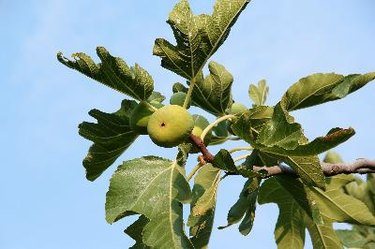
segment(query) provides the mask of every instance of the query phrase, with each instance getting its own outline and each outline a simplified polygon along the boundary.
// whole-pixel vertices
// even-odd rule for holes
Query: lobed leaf
[[[138,100],[147,100],[147,98],[151,96],[154,88],[154,83],[152,78],[149,73],[137,64],[133,67],[129,68],[125,61],[118,57],[114,57],[103,47],[97,47],[96,52],[102,63],[97,64],[87,55],[83,53],[76,53],[71,56],[75,59],[73,60],[68,60],[60,51],[57,55],[58,60],[63,64],[82,73],[91,78],[111,88]]]
[[[312,214],[311,213],[306,196],[304,192],[302,184],[296,180],[290,177],[281,177],[274,177],[265,181],[260,188],[258,200],[259,204],[271,203],[273,202],[277,204],[279,208],[279,214],[275,229],[275,239],[279,249],[300,248],[302,249],[304,245],[305,235],[305,224],[301,222],[306,215],[306,209],[308,214]],[[289,183],[296,186],[293,188],[282,186]]]
[[[306,155],[302,153],[294,153],[303,145],[307,144],[307,139],[304,134],[300,124],[294,122],[292,117],[284,110],[279,103],[275,107],[272,118],[265,123],[261,129],[253,146],[259,150],[261,156],[265,157],[274,158],[278,161],[283,161],[295,170],[296,172],[306,184],[317,186],[324,189],[324,176],[321,168],[319,158],[315,155]]]
[[[294,169],[304,183],[311,186],[316,186],[324,190],[325,186],[324,174],[323,174],[318,156],[284,156],[279,158]]]
[[[233,102],[231,94],[231,88],[233,81],[233,77],[225,68],[225,67],[215,62],[210,62],[208,66],[210,74],[206,78],[198,77],[192,93],[192,99],[193,105],[197,106],[216,116],[220,116],[225,115],[226,111],[231,105]]]
[[[188,225],[190,229],[191,240],[195,248],[207,248],[211,234],[213,225],[216,205],[217,192],[218,186],[220,182],[220,170],[211,166],[211,164],[207,164],[200,169],[195,178],[194,185],[192,190],[192,194],[191,211],[188,221]]]
[[[308,107],[343,98],[349,94],[361,88],[371,81],[375,79],[375,72],[364,74],[353,74],[345,76],[333,73],[319,73],[308,76],[301,79],[291,86],[283,96],[281,102],[284,108],[289,111],[295,110]]]
[[[330,188],[326,191],[316,188],[310,188],[311,193],[310,194],[316,202],[323,215],[328,219],[333,221],[340,222],[345,222],[355,224],[371,225],[375,225],[375,218],[366,205],[362,202],[355,198],[345,194],[341,189],[337,188]]]
[[[259,107],[255,107],[244,113],[236,120],[235,120],[231,126],[231,128],[235,135],[236,135],[247,142],[253,146],[255,146],[255,142],[258,136],[260,131],[268,121],[272,118],[274,110],[272,107],[260,106]]]
[[[241,221],[239,228],[240,233],[244,235],[248,235],[252,228],[255,216],[256,205],[256,201],[258,196],[260,181],[258,178],[254,177],[249,179],[246,181],[237,201],[230,209],[227,216],[228,225],[219,227],[219,229],[223,229],[228,227]]]
[[[137,242],[133,246],[129,248],[132,249],[150,249],[150,247],[149,247],[143,243],[142,238],[144,226],[145,227],[149,221],[145,216],[141,215],[137,221],[136,221],[125,230],[124,232]]]
[[[94,143],[90,148],[88,153],[83,162],[83,164],[86,170],[86,178],[91,181],[93,181],[101,175],[107,168],[113,164],[116,160],[135,140],[138,136],[138,134],[131,130],[129,125],[128,110],[127,108],[133,108],[135,103],[132,101],[124,100],[121,109],[114,113],[109,114],[95,109],[90,111],[89,115],[97,119],[97,123],[84,122],[79,125],[79,134]]]
[[[336,233],[337,235],[343,243],[346,246],[350,248],[354,247],[355,248],[365,248],[365,245],[368,241],[365,236],[357,231],[353,230],[336,230]]]
[[[307,139],[305,137],[302,129],[300,124],[291,121],[291,117],[283,110],[280,104],[275,106],[272,118],[262,127],[257,138],[256,143],[268,147],[278,147],[287,150],[293,150],[298,147],[298,145],[305,143]]]
[[[340,240],[335,232],[331,223],[327,222],[326,222],[322,224],[318,224],[308,217],[305,216],[305,223],[311,237],[313,248],[317,248],[338,249],[342,249],[343,245],[341,244]]]
[[[269,89],[269,88],[267,85],[265,80],[260,80],[257,85],[251,84],[250,84],[248,92],[249,96],[254,103],[254,106],[263,106],[265,103],[268,95]]]
[[[153,51],[154,55],[161,57],[161,64],[164,68],[168,69],[189,80],[193,79],[202,69],[206,62],[228,37],[231,28],[250,0],[218,0],[215,5],[213,14],[210,16],[205,14],[194,16],[187,0],[181,0],[174,8],[170,14],[167,22],[172,28],[177,44],[174,45],[162,38],[156,39]]]
[[[214,157],[212,164],[214,167],[230,172],[238,173],[238,170],[234,163],[233,159],[228,151],[224,149],[221,149]]]
[[[334,231],[330,222],[326,220],[319,222],[315,222],[312,207],[314,203],[310,200],[303,184],[295,178],[287,176],[277,176],[265,181],[260,188],[258,202],[261,204],[275,202],[279,207],[280,211],[275,230],[275,238],[279,248],[303,248],[305,236],[305,228],[308,229],[314,248],[330,248],[334,249],[343,248]]]
[[[182,207],[181,203],[185,203],[191,201],[191,193],[189,185],[181,171],[181,167],[174,161],[152,156],[149,156],[126,161],[119,167],[110,180],[110,186],[106,198],[106,219],[110,224],[132,213],[136,213],[144,215],[150,221],[144,226],[143,233],[143,243],[150,247],[170,249],[168,248],[193,248],[193,245],[184,233],[184,229]]]

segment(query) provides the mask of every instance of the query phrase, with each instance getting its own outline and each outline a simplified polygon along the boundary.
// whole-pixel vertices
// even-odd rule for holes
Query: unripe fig
[[[170,104],[172,105],[176,105],[183,106],[185,100],[187,95],[185,94],[187,93],[181,92],[177,92],[173,94],[170,99]],[[189,104],[188,109],[190,106]]]
[[[159,146],[168,148],[177,146],[186,140],[189,135],[190,135],[194,125],[193,117],[191,115],[186,109],[180,106],[176,105],[169,105],[161,108],[155,111],[151,116],[148,122],[147,129],[149,135],[152,141]]]
[[[147,134],[147,126],[150,116],[154,113],[155,109],[150,106],[150,104],[144,101],[141,101],[134,109],[131,114],[130,119],[130,126],[132,130],[136,131],[141,134]],[[156,103],[152,106],[161,107],[161,103]]]
[[[197,114],[193,115],[194,125],[194,127],[191,133],[196,136],[199,137],[200,137],[203,131],[209,124],[208,120],[204,117],[200,115],[195,115]],[[211,137],[212,133],[211,131],[205,136],[204,140],[204,144],[209,144]],[[190,152],[195,153],[199,152],[199,148],[198,147],[193,145]]]
[[[328,151],[325,156],[323,160],[324,162],[329,163],[339,163],[343,162],[343,161],[340,155],[336,152],[332,151]]]
[[[229,110],[229,114],[238,114],[246,111],[249,109],[244,105],[240,103],[236,102],[232,104]]]

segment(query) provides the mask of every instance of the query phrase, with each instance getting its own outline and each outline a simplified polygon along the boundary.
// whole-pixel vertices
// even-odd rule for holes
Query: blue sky
[[[117,109],[123,96],[59,64],[56,59],[56,53],[61,50],[67,56],[74,52],[83,51],[95,58],[95,46],[105,46],[112,54],[123,57],[131,66],[137,62],[151,73],[156,83],[156,90],[170,94],[171,84],[182,79],[159,66],[160,59],[152,55],[153,40],[159,36],[172,40],[172,33],[165,21],[169,12],[177,1],[166,0],[150,1],[143,0],[133,1],[44,0],[38,1],[0,0],[1,53],[0,60],[1,83],[0,102],[2,106],[0,140],[2,171],[0,186],[1,207],[0,218],[0,248],[9,249],[79,249],[126,248],[133,244],[132,240],[122,235],[122,230],[130,223],[131,218],[109,226],[104,219],[104,203],[109,179],[115,167],[110,168],[102,177],[93,183],[86,181],[81,163],[90,143],[77,135],[77,125],[84,120],[91,120],[87,113],[93,107],[109,113]],[[235,78],[233,94],[237,100],[251,107],[247,94],[248,85],[265,78],[270,86],[269,104],[275,104],[289,86],[303,76],[318,72],[335,72],[345,74],[375,71],[375,18],[373,14],[375,2],[371,0],[294,1],[254,0],[243,13],[234,27],[229,38],[212,59],[225,65]],[[375,116],[373,111],[375,87],[372,83],[346,99],[293,113],[310,138],[324,134],[332,127],[354,127],[357,132],[356,136],[336,149],[347,162],[360,157],[374,159],[373,145]],[[258,206],[254,229],[248,238],[239,234],[236,225],[224,231],[214,230],[211,248],[226,248],[233,244],[237,248],[274,248],[273,231],[278,211],[275,205]],[[226,212],[236,199],[243,182],[238,177],[223,182],[219,192],[215,226],[225,224]],[[150,140],[143,136],[119,161],[151,154],[173,157],[174,149],[162,150],[150,145]],[[195,13],[209,12],[214,1],[190,0]]]

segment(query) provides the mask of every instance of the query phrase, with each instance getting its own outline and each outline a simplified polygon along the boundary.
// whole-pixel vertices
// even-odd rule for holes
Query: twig
[[[321,165],[323,172],[326,177],[332,176],[340,174],[353,174],[357,173],[360,174],[375,173],[375,160],[357,159],[356,161],[349,163],[326,163],[322,162]],[[268,167],[264,166],[253,166],[253,170],[257,172],[263,171],[268,173],[264,178],[266,178],[277,175],[285,174],[290,175],[297,176],[296,172],[288,166],[282,164]]]
[[[322,171],[326,177],[328,177],[340,174],[360,174],[375,173],[375,160],[371,160],[360,158],[353,162],[349,163],[329,163],[321,162]],[[272,176],[285,174],[289,175],[298,176],[294,170],[290,167],[281,163],[280,165],[268,166],[253,166],[253,171],[258,172],[267,172],[263,178],[267,178]],[[190,137],[191,141],[198,147],[202,154],[199,158],[204,160],[201,160],[201,164],[210,163],[213,161],[214,157],[208,150],[203,141],[198,137],[191,134]],[[237,174],[235,173],[226,172],[229,175]]]
[[[206,146],[201,138],[192,134],[190,136],[190,140],[198,147],[202,154],[203,160],[206,162],[212,162],[214,158],[214,157],[208,150]]]
[[[349,163],[338,163],[334,164],[326,163],[321,163],[322,168],[325,175],[327,176],[331,176],[339,174],[347,174],[358,173],[360,174],[375,173],[375,160],[370,160],[360,158],[362,159],[357,159],[356,161]]]

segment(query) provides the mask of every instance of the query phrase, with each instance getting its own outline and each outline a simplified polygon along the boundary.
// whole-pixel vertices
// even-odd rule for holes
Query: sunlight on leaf
[[[284,95],[283,95],[281,103],[286,110],[290,111],[317,105],[330,101],[340,99],[357,90],[364,86],[368,83],[375,79],[375,72],[371,72],[363,75],[357,74],[353,74],[346,76],[333,73],[319,73],[311,75],[301,79],[290,87]]]
[[[250,0],[218,0],[215,5],[213,14],[210,16],[205,14],[194,16],[187,0],[181,0],[174,8],[170,14],[167,22],[172,28],[177,44],[178,45],[174,45],[162,38],[156,39],[153,51],[154,55],[161,57],[161,65],[164,67],[189,80],[195,77],[201,70],[207,61],[226,39],[228,36],[231,28]]]
[[[207,248],[209,241],[211,235],[215,212],[216,204],[217,192],[218,186],[220,182],[220,169],[213,168],[211,164],[207,164],[201,168],[197,175],[196,175],[192,192],[191,212],[188,221],[188,225],[190,228],[191,241],[196,249]]]
[[[58,60],[63,64],[82,73],[91,78],[111,88],[138,100],[146,100],[152,94],[154,87],[154,83],[152,78],[147,71],[138,65],[129,68],[125,61],[118,57],[114,57],[103,47],[98,47],[96,51],[101,63],[97,64],[87,55],[83,53],[76,53],[71,56],[75,59],[74,60],[70,60],[63,56],[61,52],[57,55]]]
[[[95,109],[90,111],[89,114],[96,119],[98,123],[84,122],[79,125],[79,134],[94,143],[90,148],[88,153],[83,162],[83,164],[86,170],[86,176],[88,180],[92,181],[99,177],[108,167],[112,165],[115,161],[135,140],[139,135],[130,129],[129,122],[129,117],[128,119],[129,110],[124,108],[133,108],[136,103],[132,101],[124,100],[120,110],[111,114],[99,111]]]
[[[175,248],[194,248],[190,241],[184,233],[183,225],[182,208],[181,203],[185,203],[191,201],[191,193],[189,185],[181,171],[181,167],[174,161],[152,156],[148,156],[124,162],[117,170],[111,178],[110,185],[106,200],[106,219],[110,224],[132,213],[142,214],[149,219],[143,230],[143,242],[147,246],[166,249]],[[164,229],[159,229],[161,225]]]

